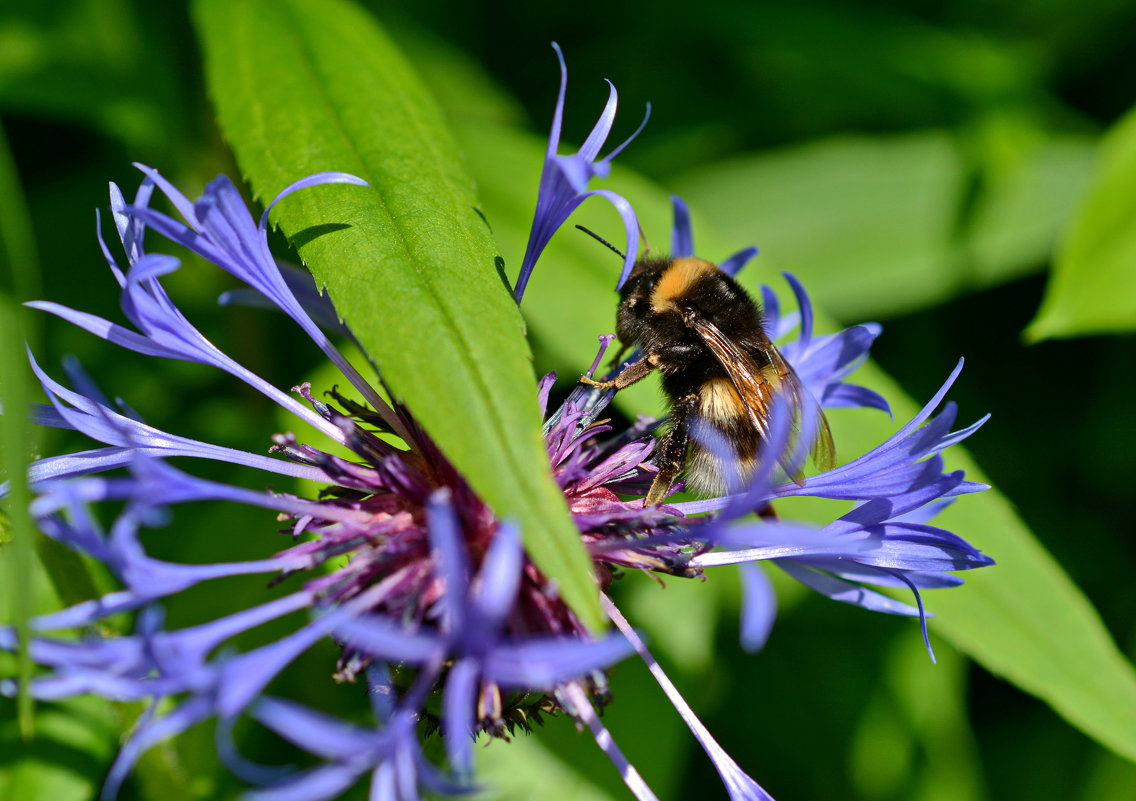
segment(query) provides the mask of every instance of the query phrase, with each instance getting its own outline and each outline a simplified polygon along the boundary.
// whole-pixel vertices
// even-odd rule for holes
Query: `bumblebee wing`
[[[687,325],[698,334],[725,371],[730,381],[740,398],[754,427],[764,436],[768,435],[768,420],[774,396],[779,384],[778,376],[770,375],[767,367],[763,368],[753,356],[724,334],[715,324],[700,315],[690,315],[686,320]]]
[[[811,397],[795,372],[771,342],[761,350],[769,358],[769,364],[761,365],[754,356],[735,342],[710,321],[700,315],[689,315],[686,320],[687,325],[698,334],[725,371],[731,383],[741,399],[751,422],[763,437],[769,436],[769,422],[774,396],[779,391],[785,392],[793,413],[793,428],[797,432],[801,415],[808,412],[816,416],[811,453],[814,462],[820,471],[831,469],[836,461],[831,431],[818,403]],[[793,469],[786,456],[778,460],[796,482],[801,483],[800,469]]]
[[[783,387],[796,414],[804,415],[811,414],[813,418],[811,450],[810,455],[818,471],[823,472],[835,467],[835,449],[831,429],[820,404],[809,392],[795,372],[775,346],[767,352],[775,370],[781,375]]]

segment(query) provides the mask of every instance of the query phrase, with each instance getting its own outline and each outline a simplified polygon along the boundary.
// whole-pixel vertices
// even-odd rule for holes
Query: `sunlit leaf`
[[[625,792],[610,792],[596,785],[587,771],[579,770],[583,766],[564,759],[558,751],[546,745],[550,733],[542,730],[541,737],[520,736],[506,749],[494,743],[492,747],[476,749],[478,778],[491,793],[491,797],[500,801],[527,801],[533,798],[534,787],[555,787],[556,798],[565,801],[618,801],[626,797]]]
[[[331,187],[299,194],[279,206],[273,215],[321,283],[327,286],[338,308],[396,396],[406,403],[444,452],[499,515],[519,520],[530,554],[590,625],[599,625],[600,615],[589,560],[567,515],[564,500],[550,477],[535,396],[532,368],[522,320],[510,298],[492,236],[481,215],[479,201],[437,107],[408,64],[373,19],[345,2],[243,0],[235,3],[208,0],[197,5],[211,88],[223,129],[258,196],[267,200],[294,180],[317,171],[340,170],[365,178],[371,187]]]
[[[842,320],[857,321],[902,314],[945,300],[964,290],[1001,283],[1044,266],[1057,235],[1078,194],[1088,168],[1089,141],[1081,137],[1052,137],[1037,143],[983,185],[969,229],[960,225],[959,218],[969,171],[955,138],[948,132],[928,131],[873,137],[846,137],[820,141],[705,165],[675,179],[675,190],[733,241],[757,244],[771,268],[792,271],[805,281],[821,306]]]
[[[1073,212],[1091,173],[1096,149],[1096,138],[1076,135],[1053,135],[1021,148],[1003,169],[996,167],[975,203],[974,218],[963,242],[966,261],[964,269],[971,287],[982,288],[999,284],[1036,271],[1049,263],[1061,232]]]
[[[1136,330],[1136,190],[1136,111],[1132,111],[1117,124],[1101,144],[1099,161],[1087,195],[1069,226],[1059,252],[1046,294],[1037,317],[1027,329],[1026,336],[1033,341],[1047,338],[1106,333],[1120,333]]]

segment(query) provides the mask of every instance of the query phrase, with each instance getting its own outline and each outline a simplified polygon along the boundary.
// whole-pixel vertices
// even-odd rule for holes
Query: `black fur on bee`
[[[616,330],[624,351],[637,346],[643,355],[608,382],[585,381],[599,386],[622,389],[659,370],[663,390],[670,401],[670,425],[656,447],[654,461],[658,471],[646,499],[647,505],[661,502],[684,469],[687,487],[701,494],[719,494],[728,489],[732,476],[744,481],[757,467],[759,450],[768,434],[774,396],[784,391],[797,419],[806,409],[807,391],[765,332],[761,309],[735,280],[710,262],[693,257],[640,259],[622,288]],[[691,436],[690,429],[694,417],[716,430],[733,452],[728,464]],[[832,461],[832,441],[828,427],[814,400],[807,410],[819,416],[813,459],[824,470]]]

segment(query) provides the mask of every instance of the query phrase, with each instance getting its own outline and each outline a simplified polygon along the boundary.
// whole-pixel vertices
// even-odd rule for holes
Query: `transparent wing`
[[[819,471],[830,470],[835,464],[835,451],[830,427],[818,402],[812,397],[791,367],[772,343],[767,341],[760,347],[770,363],[763,365],[749,352],[723,333],[715,324],[696,313],[684,316],[685,323],[699,335],[723,368],[742,401],[753,425],[763,438],[768,438],[771,409],[777,392],[784,392],[793,412],[793,427],[799,436],[802,420],[807,418],[812,460]],[[801,482],[800,469],[787,464],[788,455],[778,460],[794,480]]]
[[[810,454],[819,473],[835,468],[836,463],[834,442],[829,424],[820,404],[805,387],[803,383],[779,351],[771,342],[768,354],[773,364],[773,368],[782,377],[783,389],[789,397],[792,407],[801,418],[811,422],[809,433],[811,449]]]

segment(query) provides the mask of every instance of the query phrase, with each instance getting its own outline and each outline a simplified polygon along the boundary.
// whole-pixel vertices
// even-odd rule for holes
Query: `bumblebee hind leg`
[[[657,444],[653,459],[658,471],[645,500],[645,505],[654,505],[660,503],[669,492],[683,467],[689,440],[689,420],[692,413],[699,407],[699,393],[691,393],[676,400],[673,405],[670,417],[670,428]]]
[[[621,390],[645,378],[654,368],[654,364],[646,357],[627,366],[616,376],[612,379],[607,381],[597,381],[587,376],[581,376],[580,382],[588,385],[606,389],[612,389]]]

